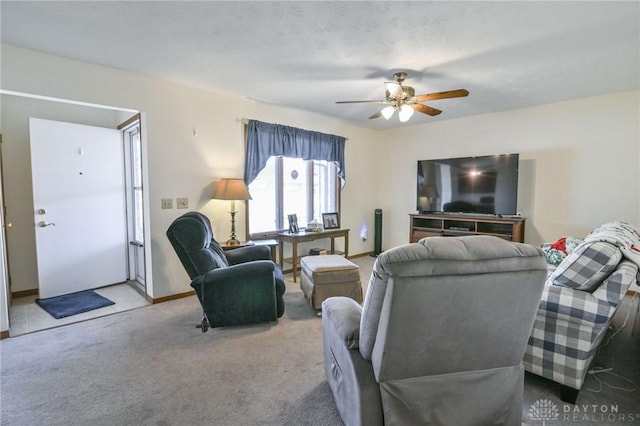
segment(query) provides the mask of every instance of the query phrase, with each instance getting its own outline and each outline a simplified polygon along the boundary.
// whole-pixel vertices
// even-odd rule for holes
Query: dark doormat
[[[35,302],[42,308],[57,319],[66,317],[93,310],[114,304],[116,303],[98,294],[92,290],[86,290],[64,295],[41,299],[36,299]]]

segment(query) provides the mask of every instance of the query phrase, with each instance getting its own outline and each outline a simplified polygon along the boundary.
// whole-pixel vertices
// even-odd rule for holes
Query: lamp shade
[[[222,178],[217,182],[213,191],[212,199],[229,200],[248,200],[252,199],[247,187],[243,179],[235,178]]]
[[[394,113],[395,109],[394,106],[387,106],[381,110],[381,114],[382,114],[384,118],[388,120]]]
[[[409,120],[413,114],[414,112],[413,108],[406,104],[402,104],[404,105],[401,105],[398,117],[401,122],[405,122]]]

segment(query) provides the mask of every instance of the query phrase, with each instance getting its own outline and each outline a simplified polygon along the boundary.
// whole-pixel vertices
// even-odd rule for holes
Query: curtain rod
[[[248,124],[249,119],[243,117],[242,119],[241,117],[241,122],[246,125]],[[345,141],[347,141],[350,139],[345,137],[344,136]]]

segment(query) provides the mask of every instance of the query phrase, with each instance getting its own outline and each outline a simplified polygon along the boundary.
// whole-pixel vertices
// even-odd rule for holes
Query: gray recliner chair
[[[521,425],[524,382],[523,356],[532,327],[546,276],[546,264],[543,252],[529,245],[509,242],[492,236],[469,236],[456,238],[434,237],[386,251],[376,259],[363,308],[350,298],[332,297],[322,303],[322,320],[325,372],[337,406],[345,425]]]

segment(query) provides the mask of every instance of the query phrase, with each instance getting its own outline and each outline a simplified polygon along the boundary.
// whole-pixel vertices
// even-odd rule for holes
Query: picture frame
[[[330,213],[323,213],[322,215],[323,225],[324,229],[336,229],[340,228],[338,212],[332,212]]]
[[[289,233],[299,233],[299,228],[296,214],[290,214],[288,215]]]

